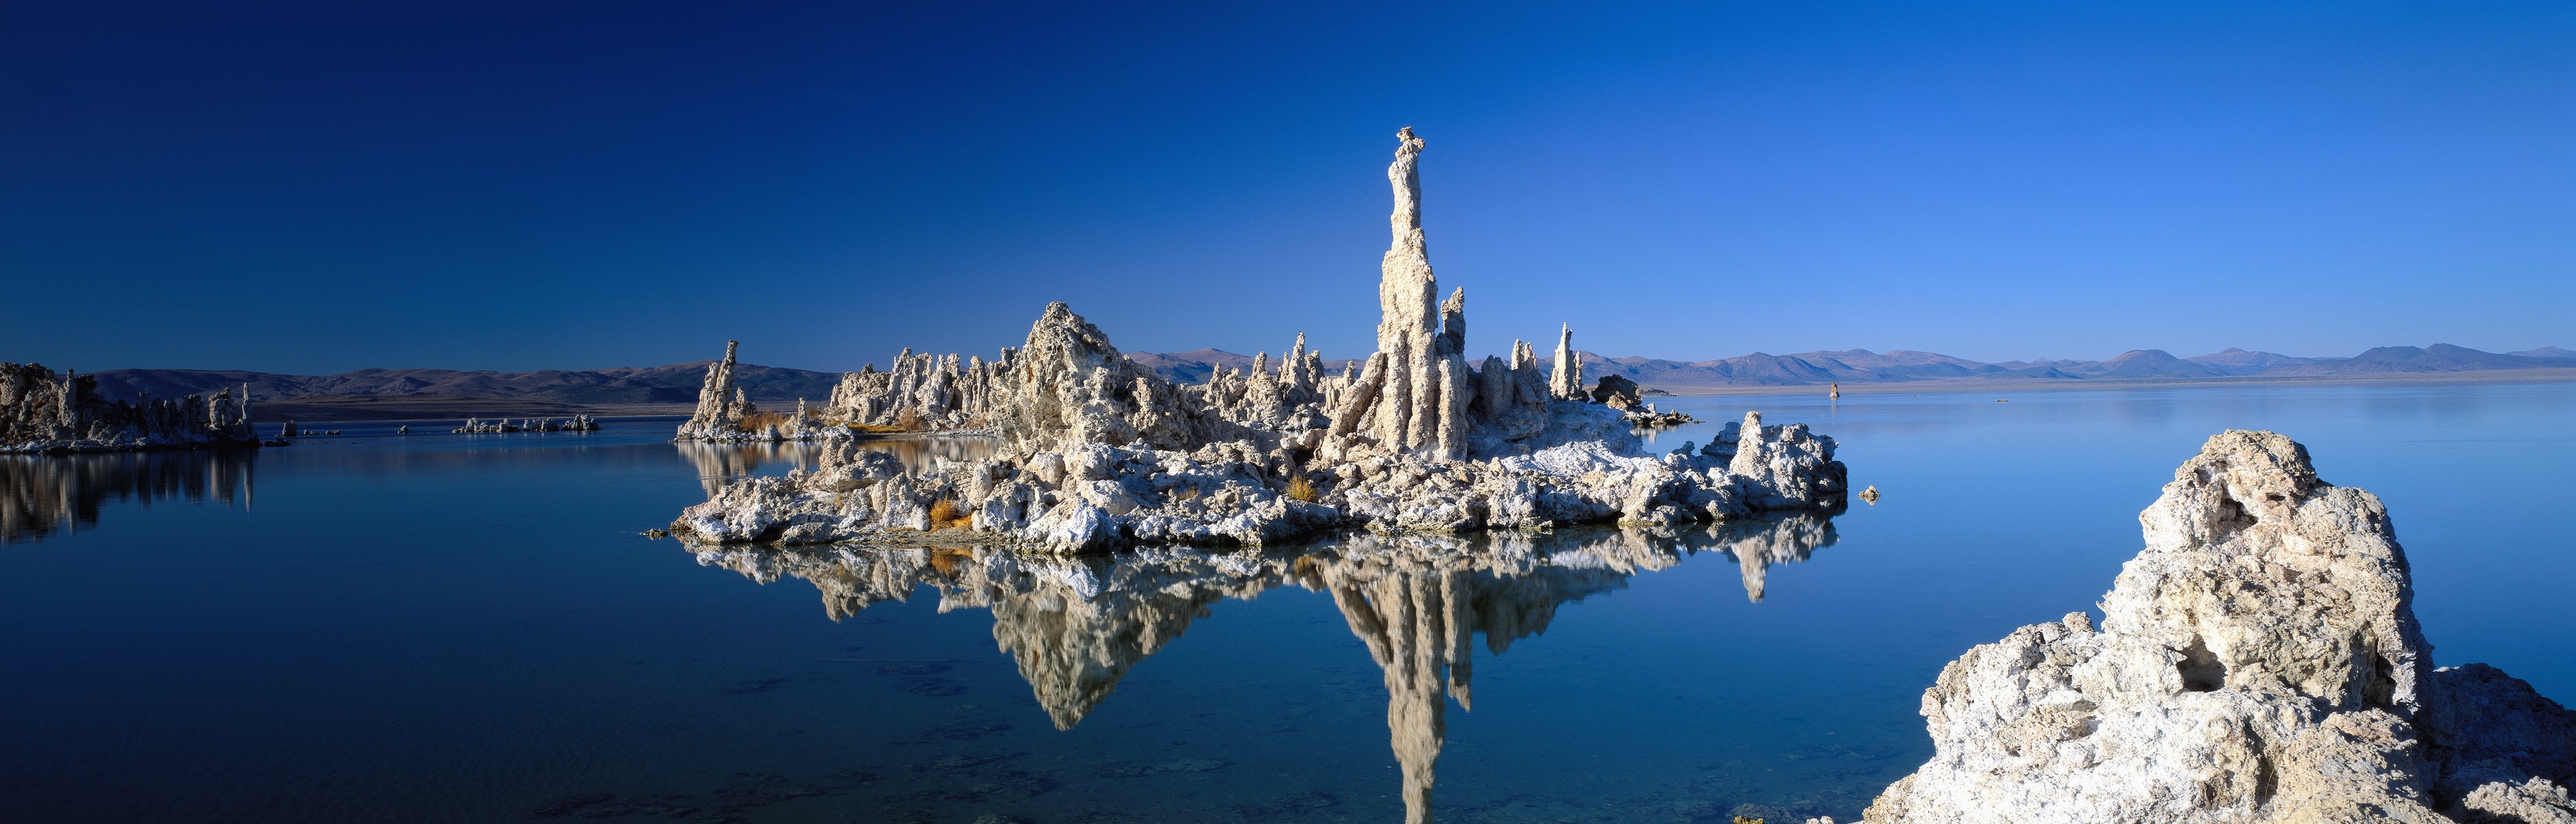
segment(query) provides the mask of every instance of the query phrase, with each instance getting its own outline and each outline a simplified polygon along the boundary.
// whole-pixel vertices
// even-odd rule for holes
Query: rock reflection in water
[[[1800,514],[1674,531],[1598,528],[1542,533],[1503,532],[1466,536],[1358,535],[1288,551],[1247,551],[1219,554],[1173,549],[1146,550],[1114,558],[1027,555],[983,547],[929,548],[833,547],[812,549],[694,546],[701,564],[725,567],[765,584],[787,576],[809,581],[821,592],[826,614],[836,621],[881,601],[905,601],[923,584],[937,590],[940,611],[984,607],[994,615],[994,634],[1059,730],[1072,728],[1113,691],[1131,666],[1178,638],[1193,621],[1227,598],[1248,599],[1274,587],[1295,586],[1329,595],[1384,672],[1392,748],[1402,768],[1408,822],[1429,822],[1434,765],[1444,743],[1446,698],[1471,708],[1472,642],[1478,632],[1493,655],[1547,628],[1560,604],[1620,588],[1635,574],[1665,569],[1698,552],[1723,552],[1739,564],[1748,599],[1762,601],[1769,566],[1800,561],[1836,540],[1828,517]]]
[[[686,441],[673,443],[680,453],[696,466],[703,490],[712,497],[728,482],[760,473],[764,467],[815,469],[825,449],[839,448],[829,441],[794,441],[721,443]],[[964,462],[990,457],[994,447],[990,438],[943,436],[897,436],[856,440],[857,450],[889,453],[909,467],[925,467],[934,457]]]
[[[169,451],[63,455],[0,455],[0,542],[35,541],[53,533],[97,524],[102,503],[135,499],[146,505],[158,500],[183,499],[194,502],[212,501],[227,506],[249,506],[252,494],[252,467],[255,453],[247,450]]]

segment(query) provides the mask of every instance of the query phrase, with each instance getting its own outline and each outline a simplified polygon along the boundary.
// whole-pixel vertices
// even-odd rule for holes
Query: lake
[[[2091,605],[2140,545],[2136,515],[2206,437],[2226,427],[2274,429],[2307,444],[2323,478],[2385,499],[2415,570],[2416,607],[2438,663],[2492,662],[2563,702],[2576,697],[2576,562],[2559,513],[2576,486],[2576,382],[2233,385],[1922,393],[1887,391],[1650,399],[1708,421],[1655,434],[1659,450],[1706,439],[1748,408],[1834,436],[1855,486],[1876,485],[1885,497],[1841,512],[1657,534],[1603,528],[1453,539],[1355,537],[1293,548],[1082,559],[1020,558],[978,549],[707,549],[643,537],[726,478],[812,464],[802,446],[667,444],[675,419],[612,420],[598,433],[397,435],[385,423],[259,452],[0,458],[0,616],[10,677],[0,680],[0,791],[15,821],[1159,822],[1164,821],[1729,821],[1733,815],[1854,817],[1878,790],[1929,756],[1918,695],[1966,648]],[[979,441],[880,441],[907,460],[980,455]]]

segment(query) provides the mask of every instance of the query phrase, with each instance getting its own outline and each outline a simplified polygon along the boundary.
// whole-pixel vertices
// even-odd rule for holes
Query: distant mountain
[[[2197,380],[2252,377],[2324,377],[2576,367],[2576,353],[2550,347],[2511,354],[2488,353],[2445,344],[2427,347],[2382,347],[2351,358],[2298,357],[2236,348],[2182,359],[2162,350],[2133,350],[2103,361],[2043,360],[1985,363],[1929,352],[1898,350],[1883,353],[1866,350],[1821,351],[1782,355],[1759,353],[1717,360],[1687,362],[1638,357],[1611,358],[1588,352],[1580,353],[1588,380],[1616,372],[1649,387],[1680,391],[1726,387],[1898,382],[1973,379],[2107,382]],[[1213,348],[1177,353],[1132,353],[1129,358],[1181,383],[1203,383],[1215,368],[1247,369],[1252,358]]]
[[[95,372],[101,395],[129,400],[145,393],[164,398],[249,385],[254,401],[335,396],[432,396],[456,398],[508,398],[546,400],[575,404],[694,403],[711,360],[654,367],[512,373],[434,369],[365,369],[331,375],[313,376],[226,370],[126,369]],[[838,374],[739,363],[735,372],[736,384],[755,402],[791,402],[800,397],[821,402],[839,382]]]
[[[2325,359],[2295,357],[2266,352],[2250,351],[2238,348],[2230,348],[2217,353],[2192,357],[2185,360],[2205,365],[2222,374],[2234,376],[2259,374],[2267,370],[2282,369],[2315,363]]]
[[[2374,348],[2349,358],[2296,357],[2234,348],[2182,359],[2161,350],[2134,350],[2103,361],[2040,360],[1987,363],[1928,352],[1849,350],[1776,355],[1765,353],[1694,362],[1580,353],[1588,380],[1616,372],[1648,387],[1680,391],[1726,387],[1968,380],[2067,382],[2179,381],[2236,378],[2358,377],[2576,367],[2576,351],[2550,346],[2501,355],[2447,344]],[[661,366],[506,373],[433,369],[367,369],[317,376],[226,370],[124,369],[95,373],[102,394],[111,398],[170,397],[249,385],[255,400],[367,397],[510,399],[578,405],[694,403],[710,360]],[[753,401],[768,403],[826,399],[839,380],[839,374],[741,363],[735,381]],[[1183,352],[1128,354],[1130,359],[1180,383],[1204,383],[1217,368],[1246,369],[1253,357],[1211,348]],[[1327,360],[1327,368],[1338,373],[1351,361]]]

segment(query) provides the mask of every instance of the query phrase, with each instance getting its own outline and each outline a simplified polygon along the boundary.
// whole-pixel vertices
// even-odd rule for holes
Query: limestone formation
[[[2484,664],[2437,669],[2413,614],[2407,563],[2384,506],[2372,494],[2320,481],[2303,446],[2272,432],[2229,431],[2212,438],[2141,515],[2147,542],[2104,598],[2099,630],[2084,612],[2020,629],[1949,664],[1922,702],[1937,753],[1919,771],[1888,788],[1864,816],[1872,824],[1944,822],[2576,822],[2565,788],[2576,775],[2576,715]]]
[[[863,434],[912,433],[977,433],[986,430],[995,399],[995,387],[1007,379],[1016,362],[1016,350],[1006,348],[991,362],[975,356],[920,354],[906,348],[893,359],[891,369],[879,372],[873,363],[844,375],[823,406],[810,408],[802,398],[793,413],[763,413],[733,381],[738,343],[729,340],[724,359],[710,366],[694,415],[679,427],[674,441],[771,442],[848,438]]]
[[[477,418],[469,418],[451,432],[457,434],[473,434],[569,432],[590,432],[599,430],[599,424],[590,415],[583,414],[564,419],[549,419],[533,418],[516,421],[501,419],[487,421]],[[403,427],[397,434],[408,433],[408,427]]]
[[[1578,353],[1572,349],[1570,325],[1561,327],[1559,343],[1555,351],[1553,371],[1551,375],[1550,390],[1555,397],[1566,399],[1582,399],[1583,372]]]
[[[1388,721],[1409,822],[1431,821],[1431,794],[1449,700],[1472,707],[1472,652],[1479,634],[1492,655],[1547,629],[1562,604],[1622,588],[1633,575],[1666,568],[1699,551],[1732,555],[1745,571],[1749,597],[1760,601],[1763,570],[1773,563],[1803,560],[1835,538],[1826,518],[1803,514],[1678,530],[1577,529],[1554,533],[1506,532],[1470,536],[1358,535],[1292,552],[1143,550],[1109,559],[1029,555],[964,543],[899,547],[848,545],[815,551],[688,544],[701,564],[731,569],[764,584],[789,576],[809,581],[821,592],[826,614],[838,621],[878,602],[906,600],[927,584],[937,592],[939,611],[980,607],[992,612],[996,645],[1011,656],[1056,728],[1071,729],[1112,695],[1129,668],[1180,638],[1193,622],[1227,599],[1251,599],[1271,589],[1290,585],[1328,594],[1383,672],[1388,692]]]
[[[188,395],[171,401],[146,397],[134,402],[105,400],[97,396],[95,378],[67,372],[60,376],[39,364],[0,363],[0,453],[59,453],[219,447],[254,447],[261,444],[252,431],[248,387],[203,395]]]
[[[709,541],[830,542],[929,527],[934,507],[972,513],[972,527],[1059,552],[1101,551],[1139,544],[1270,544],[1346,527],[1439,533],[1613,522],[1669,524],[1742,518],[1757,511],[1831,509],[1843,504],[1843,466],[1833,459],[1833,443],[1798,426],[1738,426],[1703,450],[1649,456],[1631,429],[1634,418],[1563,382],[1581,374],[1561,336],[1556,377],[1542,376],[1532,347],[1515,341],[1511,359],[1466,363],[1464,290],[1439,301],[1423,241],[1417,162],[1423,143],[1406,129],[1388,174],[1395,200],[1390,247],[1382,262],[1380,350],[1334,376],[1301,338],[1275,366],[1264,352],[1248,370],[1218,369],[1204,385],[1177,385],[1124,357],[1102,331],[1061,303],[1049,304],[1021,346],[984,367],[906,354],[895,378],[846,381],[825,409],[776,421],[732,400],[732,351],[709,372],[698,415],[680,429],[681,440],[772,440],[843,436],[900,409],[936,426],[981,428],[1001,443],[992,459],[890,473],[847,450],[834,449],[819,471],[744,480],[683,513],[671,531]]]

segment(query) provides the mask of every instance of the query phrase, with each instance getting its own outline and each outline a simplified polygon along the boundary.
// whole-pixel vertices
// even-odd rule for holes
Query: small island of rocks
[[[0,363],[0,453],[63,453],[235,447],[257,447],[262,443],[252,432],[248,386],[242,387],[237,397],[232,390],[170,399],[143,398],[138,401],[111,401],[98,396],[96,378],[69,371],[60,375],[39,364]]]
[[[1467,362],[1465,290],[1440,298],[1424,243],[1416,165],[1424,142],[1405,129],[1388,175],[1394,197],[1391,246],[1382,259],[1377,352],[1331,375],[1301,338],[1276,367],[1259,357],[1250,370],[1221,372],[1202,386],[1175,385],[1123,356],[1104,333],[1061,302],[1048,305],[1021,346],[990,360],[905,354],[892,371],[848,373],[826,406],[789,415],[757,411],[731,383],[735,346],[708,373],[696,413],[677,433],[679,440],[833,439],[819,469],[731,483],[672,523],[672,534],[704,543],[810,543],[903,538],[902,533],[957,527],[1032,548],[1064,552],[1102,551],[1139,544],[1260,545],[1346,528],[1445,533],[1590,523],[1668,526],[1736,519],[1767,511],[1838,510],[1845,500],[1845,468],[1834,457],[1834,442],[1800,424],[1766,425],[1753,413],[1706,444],[1647,455],[1626,411],[1606,401],[1638,402],[1634,384],[1585,390],[1568,329],[1561,331],[1553,367],[1541,366],[1533,346],[1516,340],[1509,357]],[[912,467],[846,442],[858,433],[902,430],[987,432],[1001,444],[990,459]]]

